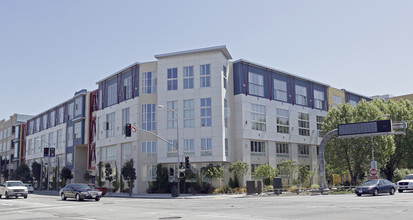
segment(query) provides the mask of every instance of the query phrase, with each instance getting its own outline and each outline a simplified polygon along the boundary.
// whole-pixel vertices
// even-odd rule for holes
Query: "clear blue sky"
[[[368,96],[383,94],[401,95],[413,93],[413,1],[366,0],[320,1],[315,0],[289,1],[274,0],[242,1],[217,0],[199,1],[130,1],[82,0],[60,1],[0,0],[0,119],[7,119],[14,113],[36,115],[73,97],[75,91],[83,89],[93,90],[97,88],[96,82],[135,62],[153,61],[155,54],[222,45],[226,45],[234,60],[245,59],[328,84],[336,88],[342,88]]]

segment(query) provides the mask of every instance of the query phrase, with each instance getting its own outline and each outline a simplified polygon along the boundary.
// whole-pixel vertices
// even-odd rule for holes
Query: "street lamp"
[[[169,107],[166,107],[167,110],[172,112],[176,115],[177,123],[177,129],[176,127],[177,133],[177,139],[176,143],[177,155],[177,168],[175,169],[179,169],[179,140],[179,116],[177,111]],[[178,171],[177,173],[176,171],[177,187],[178,187],[177,191],[178,197],[180,194],[180,185],[179,174],[179,170]],[[159,108],[165,108],[165,106],[161,105],[158,105]]]
[[[36,138],[36,141],[43,142],[44,142],[49,149],[48,150],[48,154],[47,171],[47,190],[49,191],[50,187],[49,189],[49,174],[50,160],[51,148],[49,143],[38,138]],[[42,184],[42,174],[41,177],[40,184]],[[44,158],[44,147],[43,149],[43,152],[42,153]],[[41,174],[43,173],[43,169],[42,171],[41,169]],[[42,159],[42,163],[43,165],[43,160]],[[42,165],[42,170],[43,168],[43,167]],[[42,187],[41,185],[40,187]]]

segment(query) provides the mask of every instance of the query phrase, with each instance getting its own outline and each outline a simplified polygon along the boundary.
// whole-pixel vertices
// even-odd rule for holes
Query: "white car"
[[[16,198],[17,198],[20,196],[25,198],[25,200],[28,196],[28,190],[21,181],[6,181],[5,183],[1,184],[0,185],[0,198],[4,195],[6,199],[10,198],[12,196]]]
[[[401,180],[397,182],[398,190],[401,194],[404,190],[413,190],[413,174],[410,174],[408,175]]]
[[[34,186],[33,188],[32,184],[25,184],[23,185],[27,187],[25,188],[27,188],[29,193],[33,193],[34,191]]]

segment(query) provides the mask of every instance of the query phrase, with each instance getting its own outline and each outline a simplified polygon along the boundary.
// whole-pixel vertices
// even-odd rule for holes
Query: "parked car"
[[[25,200],[28,196],[28,190],[21,181],[6,181],[4,184],[0,184],[0,199],[3,195],[7,199],[8,199],[13,196],[13,197],[17,198],[20,196],[25,198]]]
[[[34,186],[33,188],[32,184],[25,184],[23,185],[27,187],[25,188],[27,188],[29,193],[33,193],[34,191]]]
[[[102,192],[102,196],[104,196],[107,192],[107,188],[105,187],[95,186],[95,184],[91,183],[89,183],[87,184],[98,190]]]
[[[398,188],[398,190],[401,194],[404,190],[413,190],[413,174],[410,174],[408,175],[401,180],[397,182]]]
[[[385,179],[378,179],[376,180],[369,180],[360,186],[356,187],[355,192],[357,196],[361,196],[363,194],[371,194],[374,196],[376,196],[381,193],[389,193],[390,195],[394,195],[396,190],[396,185],[390,181]]]
[[[102,192],[89,185],[85,183],[70,183],[72,184],[67,184],[64,188],[60,189],[59,194],[60,195],[62,200],[66,200],[68,198],[74,198],[78,201],[80,201],[86,199],[94,199],[98,202],[102,196]]]

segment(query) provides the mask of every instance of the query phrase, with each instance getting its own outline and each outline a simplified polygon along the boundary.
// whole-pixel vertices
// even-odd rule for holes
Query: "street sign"
[[[132,132],[136,133],[138,129],[136,125],[133,125],[132,128]]]
[[[356,123],[344,124],[339,124],[338,127],[338,136],[340,136],[362,135],[378,133],[382,133],[391,132],[392,130],[392,121],[390,120],[382,120],[378,121],[373,121]]]
[[[370,176],[370,179],[378,179],[378,176]]]
[[[376,176],[378,173],[379,172],[375,169],[370,169],[370,175],[372,176]]]

